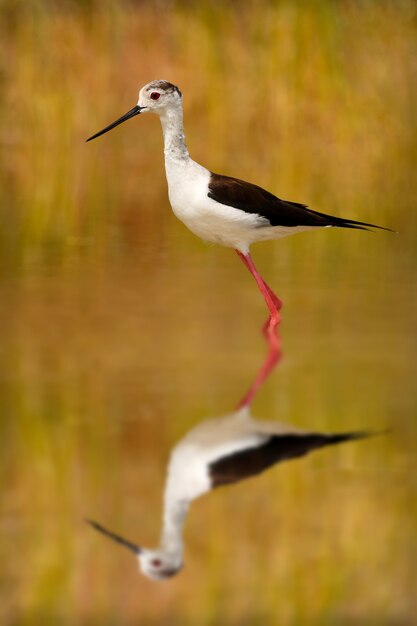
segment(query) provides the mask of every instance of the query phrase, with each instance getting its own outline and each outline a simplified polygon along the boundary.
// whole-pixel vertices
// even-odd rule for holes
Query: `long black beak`
[[[134,107],[124,115],[114,122],[92,136],[86,140],[87,142],[92,140],[107,132],[129,119],[141,113],[142,109],[147,107],[141,107],[137,105]]]
[[[135,553],[137,555],[142,553],[142,549],[137,545],[110,531],[105,528],[96,522],[92,520],[86,519],[85,521],[95,529],[108,537],[118,543],[124,546]]]

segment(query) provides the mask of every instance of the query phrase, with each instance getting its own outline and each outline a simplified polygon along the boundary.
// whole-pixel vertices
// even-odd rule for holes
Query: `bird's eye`
[[[154,567],[158,567],[157,568],[161,566],[162,564],[162,562],[158,559],[154,559],[151,561],[151,565]]]
[[[159,99],[161,94],[158,92],[153,92],[150,94],[150,98],[154,100],[158,100]]]

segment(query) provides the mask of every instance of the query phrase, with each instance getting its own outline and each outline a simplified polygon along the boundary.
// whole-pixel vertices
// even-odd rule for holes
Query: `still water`
[[[3,623],[31,623],[132,624],[140,617],[147,623],[216,623],[226,615],[230,624],[274,623],[277,614],[284,625],[312,617],[319,623],[380,623],[405,619],[415,610],[416,421],[415,364],[416,299],[413,278],[415,260],[406,245],[408,236],[342,231],[311,233],[254,248],[254,257],[284,302],[282,326],[284,359],[253,403],[255,417],[286,421],[307,429],[335,431],[366,428],[391,431],[375,439],[323,451],[275,468],[256,480],[216,491],[193,504],[186,526],[186,568],[176,579],[160,585],[139,577],[133,557],[94,534],[82,520],[91,516],[140,543],[153,546],[158,540],[165,464],[172,444],[201,419],[228,413],[240,398],[264,356],[265,346],[259,330],[266,313],[253,281],[232,251],[200,244],[165,209],[170,241],[161,242],[156,232],[144,242],[139,234],[136,247],[104,258],[93,249],[72,249],[65,263],[39,260],[15,273],[5,271],[1,284],[2,363],[1,368],[1,446]]]
[[[0,623],[9,626],[153,626],[399,626],[417,622],[417,424],[416,361],[417,277],[416,10],[414,2],[228,2],[40,2],[2,2],[0,20]],[[277,466],[256,479],[214,491],[193,504],[185,529],[185,569],[175,578],[159,585],[140,576],[133,556],[96,534],[83,520],[93,518],[139,544],[152,546],[158,541],[165,467],[172,445],[203,419],[224,415],[236,406],[264,358],[266,347],[259,330],[267,314],[254,282],[232,251],[203,244],[176,221],[168,207],[159,121],[142,115],[87,146],[84,139],[135,105],[138,87],[160,77],[178,84],[184,93],[185,128],[191,157],[216,171],[250,180],[290,200],[308,203],[315,210],[392,227],[400,234],[324,230],[252,247],[255,263],[284,303],[280,328],[284,357],[253,403],[253,416],[319,431],[370,429],[387,432],[373,439],[332,448]]]

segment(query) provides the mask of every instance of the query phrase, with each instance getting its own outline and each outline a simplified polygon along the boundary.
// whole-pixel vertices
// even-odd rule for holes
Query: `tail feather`
[[[369,223],[352,220],[332,217],[333,226],[337,227],[359,229],[368,231],[372,231],[372,229],[377,229],[395,233],[396,231],[392,229]]]
[[[333,216],[327,214],[312,210],[308,208],[308,211],[327,221],[327,225],[336,227],[358,229],[365,230],[369,231],[373,229],[377,229],[395,233],[396,231],[390,228],[384,227],[370,223],[342,218]]]
[[[376,435],[381,433],[365,431],[356,431],[354,432],[339,433],[333,434],[317,435],[317,439],[318,447],[337,444],[342,443],[348,441],[356,440],[368,438]]]
[[[376,432],[362,431],[354,431],[351,432],[328,434],[307,433],[294,438],[293,450],[291,452],[291,456],[301,456],[309,452],[326,446],[338,444],[346,442],[368,438],[381,433]]]

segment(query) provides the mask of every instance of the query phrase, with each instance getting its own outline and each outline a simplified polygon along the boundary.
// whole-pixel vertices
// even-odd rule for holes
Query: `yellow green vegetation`
[[[416,96],[417,16],[414,2],[80,2],[0,2],[0,327],[3,332],[0,351],[1,624],[135,625],[327,625],[412,623],[416,614],[416,396],[415,392],[417,176]],[[255,403],[254,415],[327,431],[393,428],[389,435],[320,452],[310,458],[278,467],[256,480],[211,494],[194,505],[186,529],[186,568],[178,578],[160,586],[139,576],[133,558],[94,533],[81,521],[90,515],[145,546],[157,541],[164,467],[171,444],[200,419],[224,413],[238,401],[263,357],[264,345],[257,331],[266,313],[254,285],[230,250],[205,246],[174,219],[167,202],[159,120],[141,116],[88,145],[85,139],[135,105],[139,86],[157,77],[177,83],[184,93],[186,139],[192,156],[213,170],[253,181],[284,197],[324,212],[388,226],[401,234],[328,231],[303,235],[254,247],[253,253],[267,279],[284,301],[282,332],[285,358]]]

